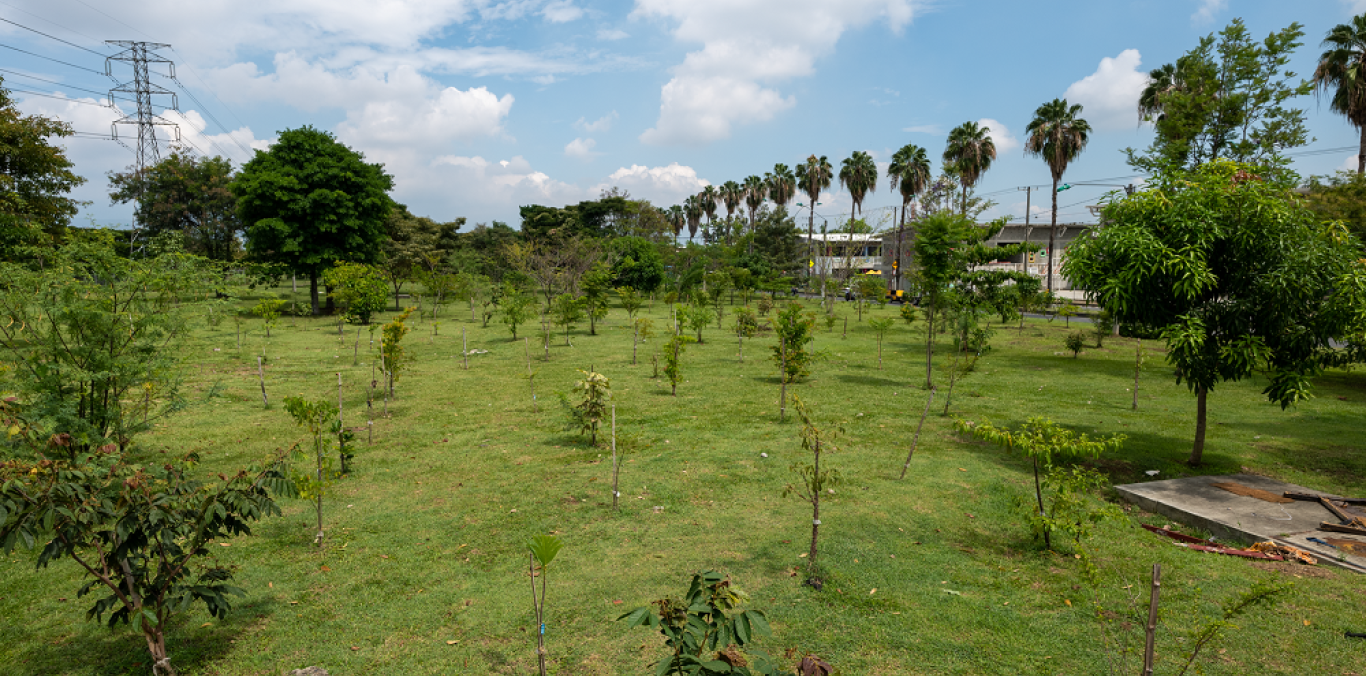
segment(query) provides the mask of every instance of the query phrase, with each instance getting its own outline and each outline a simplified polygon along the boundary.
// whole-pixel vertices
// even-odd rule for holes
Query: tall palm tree
[[[1051,226],[1049,232],[1049,245],[1047,257],[1047,288],[1050,293],[1053,289],[1053,267],[1057,222],[1057,205],[1058,185],[1069,164],[1078,157],[1088,142],[1090,127],[1086,120],[1079,118],[1083,108],[1080,104],[1069,105],[1065,99],[1055,99],[1040,106],[1026,129],[1028,136],[1024,145],[1024,152],[1029,155],[1041,157],[1049,166],[1053,181]]]
[[[717,210],[718,192],[715,185],[707,185],[698,195],[701,208],[707,219],[707,226],[703,233],[710,233],[713,220]]]
[[[996,158],[997,152],[989,133],[990,129],[979,125],[975,122],[966,122],[949,132],[947,146],[942,157],[958,176],[962,189],[962,214],[966,217],[968,189],[977,184]]]
[[[776,205],[785,209],[787,204],[795,197],[796,183],[796,178],[793,172],[786,165],[779,163],[774,165],[774,171],[765,175],[765,180],[768,185],[768,197],[774,201]]]
[[[894,277],[894,288],[899,289],[901,276],[901,259],[903,248],[903,237],[907,206],[921,193],[926,189],[931,179],[931,166],[925,149],[915,144],[906,144],[894,154],[888,169],[889,188],[900,193],[902,200],[897,236]]]
[[[686,221],[686,218],[683,207],[676,205],[672,205],[665,213],[672,230],[675,239],[679,236]]]
[[[841,187],[849,191],[853,205],[851,212],[851,219],[855,217],[854,210],[861,216],[863,199],[868,195],[875,191],[877,180],[877,167],[872,157],[866,151],[854,151],[849,158],[844,159],[838,176]]]
[[[808,257],[808,280],[813,272],[814,254],[814,209],[822,191],[830,186],[834,177],[833,168],[826,156],[817,157],[813,153],[799,169],[798,187],[809,196]]]
[[[729,227],[734,214],[744,200],[745,190],[740,184],[732,180],[733,181],[726,181],[720,188],[718,192],[727,212],[727,222],[726,241],[728,245],[731,241],[731,228]]]
[[[768,185],[763,179],[756,175],[751,175],[745,179],[743,184],[744,196],[744,201],[749,213],[749,229],[751,236],[747,248],[747,252],[752,252],[753,238],[755,231],[756,216],[757,212],[763,205],[768,196]]]
[[[1360,130],[1360,139],[1358,161],[1358,175],[1366,173],[1366,15],[1358,15],[1345,24],[1340,24],[1331,29],[1321,44],[1326,50],[1321,56],[1313,77],[1320,96],[1332,89],[1330,109],[1347,117],[1350,123]]]
[[[689,242],[693,239],[697,232],[703,213],[703,208],[700,199],[696,196],[690,196],[684,200],[683,210],[689,233]]]

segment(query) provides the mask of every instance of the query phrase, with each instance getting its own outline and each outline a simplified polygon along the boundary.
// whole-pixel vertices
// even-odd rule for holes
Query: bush
[[[1092,331],[1095,341],[1095,348],[1102,348],[1105,338],[1111,336],[1114,331],[1116,321],[1113,315],[1107,310],[1102,311],[1093,316],[1093,324]]]
[[[804,314],[802,305],[794,302],[779,313],[775,325],[780,338],[779,344],[772,346],[774,363],[781,367],[786,362],[786,381],[791,382],[808,376],[813,356],[807,347],[814,339],[815,315]]]
[[[1065,340],[1064,344],[1065,348],[1071,351],[1076,359],[1079,354],[1086,346],[1086,337],[1084,333],[1079,331],[1069,334]]]
[[[388,284],[379,270],[372,266],[351,262],[342,262],[326,271],[323,275],[324,284],[331,289],[330,295],[344,310],[344,317],[348,322],[368,325],[373,314],[383,310],[387,304]]]

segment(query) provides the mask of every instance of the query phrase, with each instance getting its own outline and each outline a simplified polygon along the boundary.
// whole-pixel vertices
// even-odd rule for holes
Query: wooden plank
[[[1324,522],[1319,525],[1319,530],[1330,532],[1335,532],[1366,536],[1366,528]]]

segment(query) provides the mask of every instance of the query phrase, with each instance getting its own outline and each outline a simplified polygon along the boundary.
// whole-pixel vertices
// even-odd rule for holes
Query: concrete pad
[[[1190,477],[1114,486],[1122,497],[1148,511],[1163,515],[1185,525],[1209,531],[1217,538],[1253,542],[1270,540],[1310,552],[1323,565],[1331,565],[1366,574],[1366,558],[1346,553],[1333,547],[1310,542],[1307,538],[1337,538],[1361,541],[1366,545],[1366,537],[1320,531],[1318,527],[1321,522],[1337,523],[1339,519],[1318,503],[1302,501],[1280,504],[1235,494],[1209,485],[1213,483],[1234,482],[1280,495],[1286,492],[1326,495],[1319,491],[1256,475],[1235,474],[1231,475]],[[1359,508],[1349,507],[1344,510],[1353,515],[1366,515]]]

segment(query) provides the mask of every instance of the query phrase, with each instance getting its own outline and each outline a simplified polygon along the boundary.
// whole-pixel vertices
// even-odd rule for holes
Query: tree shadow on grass
[[[907,387],[911,386],[907,382],[893,380],[886,378],[867,375],[840,374],[836,376],[839,380],[848,383],[858,385],[864,385],[880,387],[896,386],[899,387]]]

